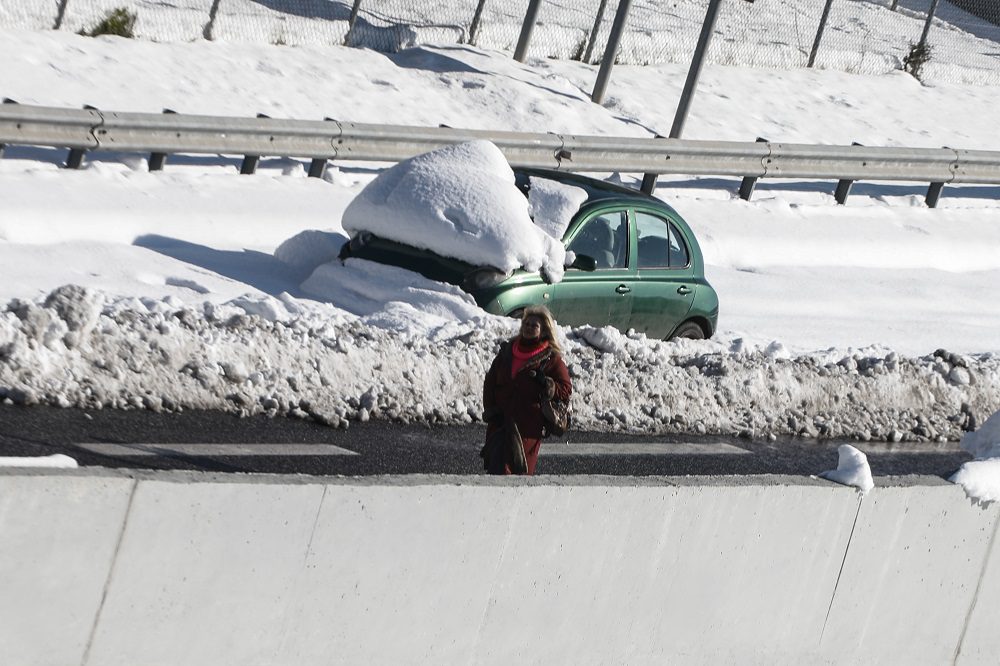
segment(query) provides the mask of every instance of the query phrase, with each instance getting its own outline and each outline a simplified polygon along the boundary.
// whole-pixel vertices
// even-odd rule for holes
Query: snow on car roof
[[[562,242],[545,231],[558,232],[558,223],[540,227],[532,221],[529,201],[516,186],[515,175],[499,148],[487,140],[474,140],[422,154],[399,163],[383,172],[364,188],[344,211],[342,226],[352,236],[364,232],[461,260],[477,266],[492,266],[506,273],[521,267],[529,271],[544,271],[553,282],[562,278],[566,252]],[[557,202],[556,188],[544,188],[549,194],[539,206],[564,218],[570,208]]]

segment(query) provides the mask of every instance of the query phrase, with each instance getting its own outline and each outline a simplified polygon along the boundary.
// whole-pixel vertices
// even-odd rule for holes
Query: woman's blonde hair
[[[541,332],[540,337],[549,343],[549,348],[555,352],[561,354],[562,350],[556,335],[556,327],[554,319],[548,309],[544,306],[538,305],[524,308],[521,318],[522,322],[529,317],[535,317],[541,321]]]

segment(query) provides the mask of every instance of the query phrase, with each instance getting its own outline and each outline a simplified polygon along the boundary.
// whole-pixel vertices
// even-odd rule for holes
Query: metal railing
[[[73,109],[6,103],[0,106],[0,145],[31,145],[70,149],[66,166],[79,167],[87,151],[150,152],[150,170],[161,169],[168,154],[213,154],[245,156],[241,173],[252,173],[261,155],[311,159],[310,176],[321,176],[329,160],[395,162],[444,146],[475,139],[486,139],[498,146],[513,167],[539,167],[576,172],[626,172],[685,175],[734,176],[744,178],[739,195],[748,200],[758,178],[838,180],[837,202],[844,203],[854,180],[929,182],[927,205],[935,206],[944,184],[1000,184],[1000,151],[919,148],[786,144],[760,140],[754,143],[740,142],[545,134],[429,127],[366,124],[332,120],[318,121],[190,115],[111,112],[91,108]]]

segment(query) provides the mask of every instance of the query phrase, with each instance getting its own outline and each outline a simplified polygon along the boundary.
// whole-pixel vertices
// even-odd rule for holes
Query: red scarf
[[[513,355],[511,377],[515,377],[520,369],[533,358],[542,352],[548,349],[549,345],[548,341],[542,340],[535,344],[528,343],[518,336],[515,340],[512,346]]]

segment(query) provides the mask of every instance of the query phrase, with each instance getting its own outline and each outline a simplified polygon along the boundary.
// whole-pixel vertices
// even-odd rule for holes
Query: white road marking
[[[751,451],[732,445],[719,442],[693,443],[686,442],[674,443],[631,443],[627,442],[615,443],[549,443],[543,442],[540,452],[541,456],[552,455],[590,455],[594,456],[605,455],[681,455],[704,454],[747,454]]]
[[[337,446],[325,444],[239,443],[141,443],[127,444],[105,443],[80,443],[75,446],[98,454],[113,456],[138,456],[179,455],[195,457],[226,456],[309,456],[358,455],[357,453]]]

